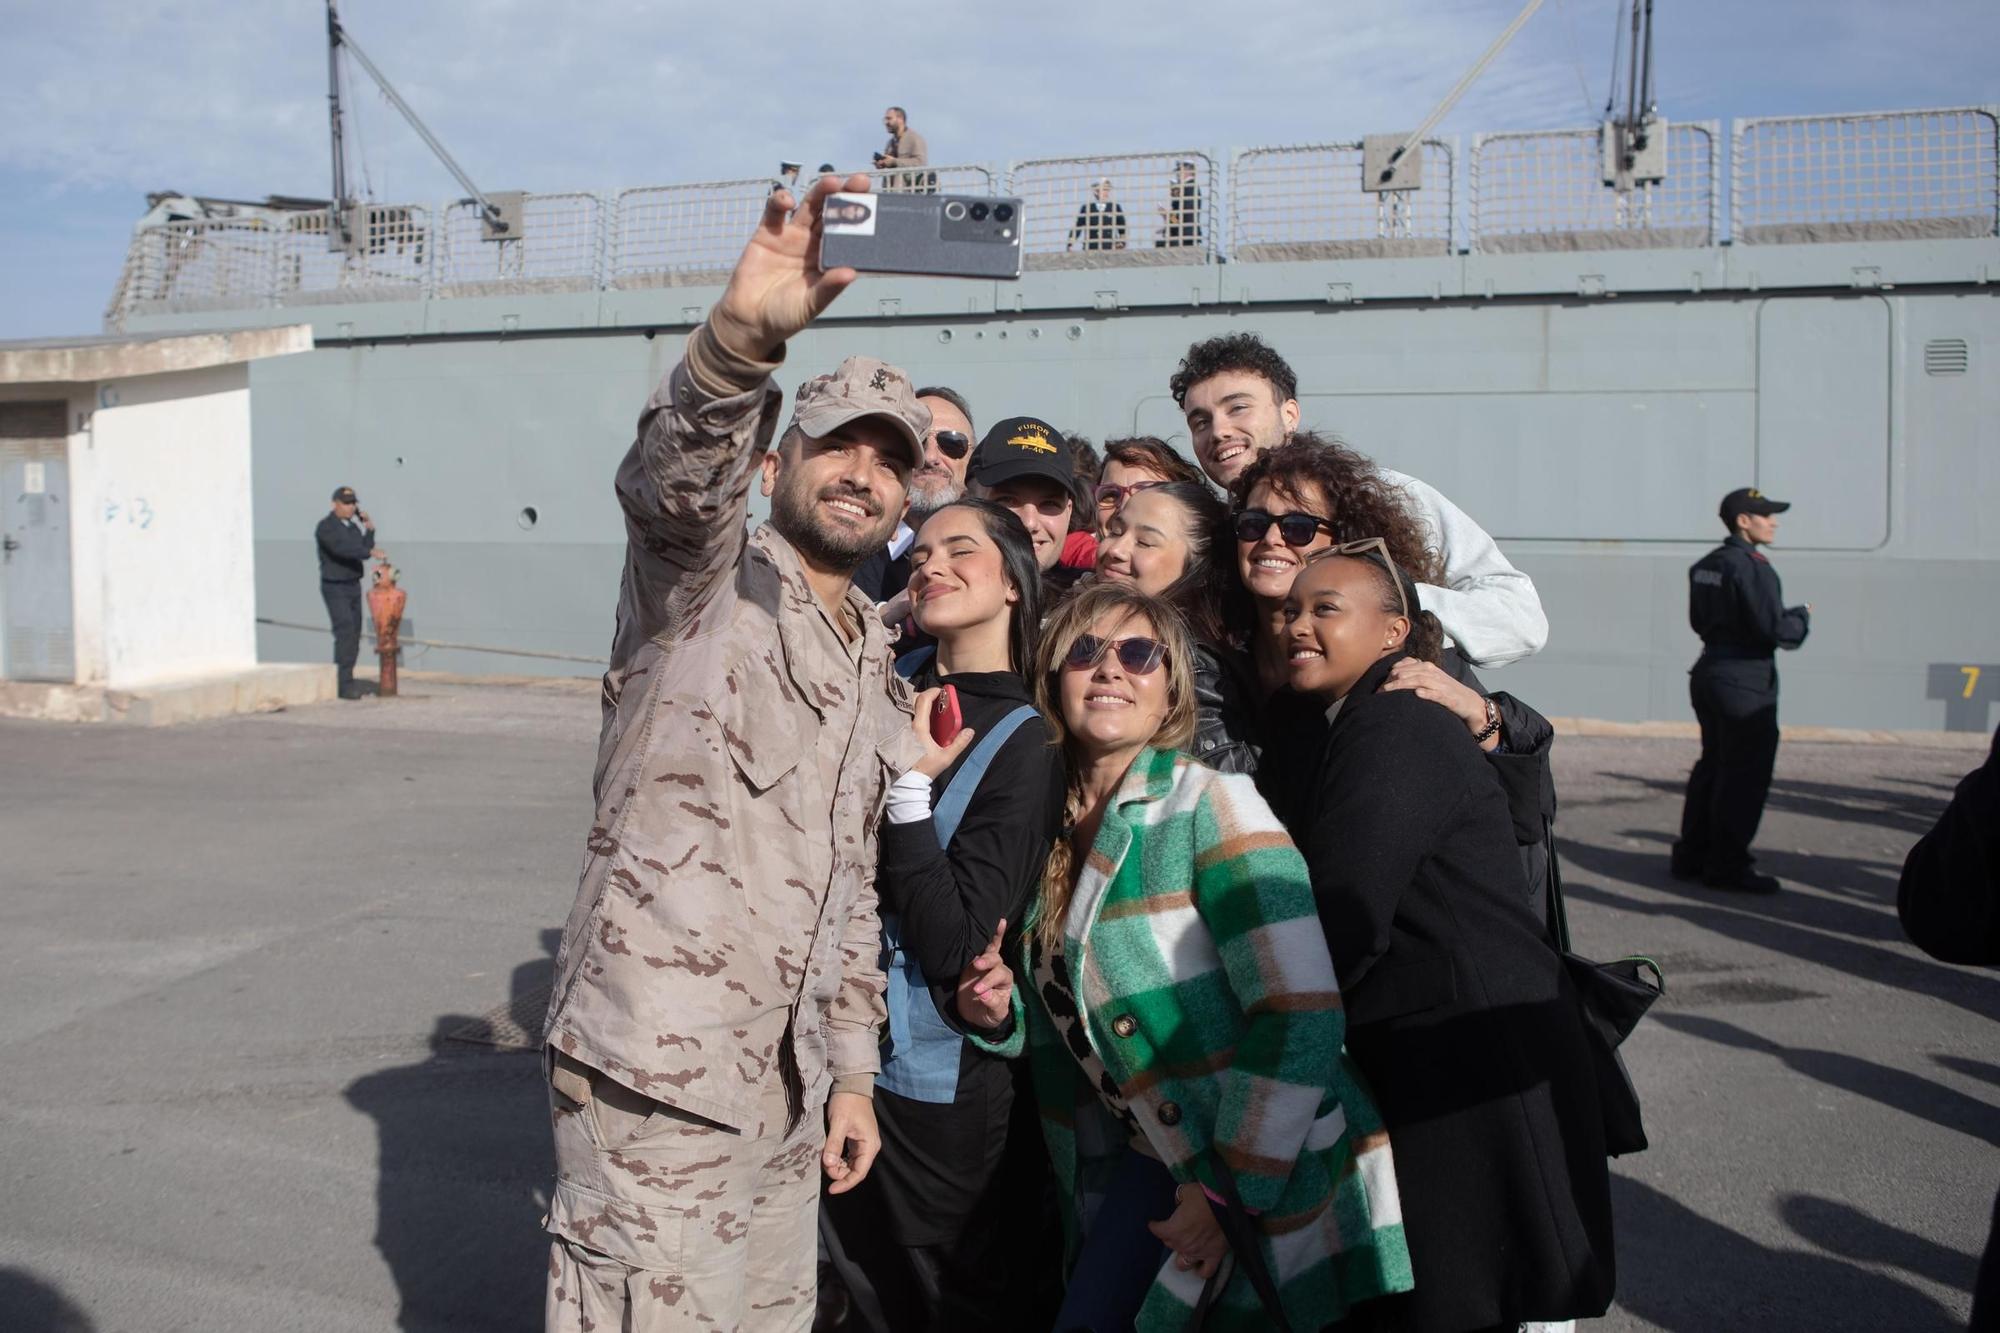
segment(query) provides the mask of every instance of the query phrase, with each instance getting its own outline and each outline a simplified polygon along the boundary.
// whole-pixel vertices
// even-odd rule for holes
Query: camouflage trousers
[[[824,1118],[811,1112],[787,1135],[783,1080],[773,1077],[759,1107],[760,1122],[739,1133],[645,1097],[553,1051],[551,1101],[557,1175],[547,1226],[552,1235],[545,1316],[548,1333],[655,1333],[698,1328],[713,1333],[809,1330],[815,1312],[817,1220]]]

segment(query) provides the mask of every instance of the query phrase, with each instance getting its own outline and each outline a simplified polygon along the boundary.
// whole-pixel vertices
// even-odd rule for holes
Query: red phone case
[[[963,726],[963,721],[955,689],[952,685],[944,685],[932,706],[930,724],[933,741],[940,746],[950,745]]]

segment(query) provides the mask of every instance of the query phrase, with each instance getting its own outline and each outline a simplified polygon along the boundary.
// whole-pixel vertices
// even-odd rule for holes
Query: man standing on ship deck
[[[930,421],[902,370],[859,356],[801,385],[791,423],[771,453],[783,397],[771,380],[791,336],[806,327],[857,275],[817,268],[822,201],[833,189],[866,190],[866,177],[820,179],[796,212],[789,190],[774,193],[720,300],[648,403],[615,483],[629,534],[595,779],[596,811],[576,902],[565,930],[545,1034],[557,1165],[546,1315],[549,1330],[727,1328],[806,1330],[814,1317],[819,1172],[841,1193],[865,1177],[880,1143],[870,1099],[884,1009],[874,885],[878,821],[888,784],[918,759],[908,692],[891,670],[882,625],[849,576],[893,531]],[[773,501],[771,522],[745,536],[751,480]]]

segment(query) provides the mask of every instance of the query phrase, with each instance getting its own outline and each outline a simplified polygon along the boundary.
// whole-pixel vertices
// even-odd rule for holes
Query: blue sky
[[[887,7],[788,0],[698,6],[666,0],[343,0],[343,20],[484,189],[602,189],[766,174],[778,157],[861,165],[879,144],[882,105],[905,104],[941,163],[1138,150],[1309,142],[1408,128],[1421,118],[1516,11],[1516,0],[1263,0],[1249,5],[1163,0],[1137,6],[1020,0],[1008,6],[940,0]],[[0,0],[0,339],[96,332],[149,189],[243,198],[328,192],[323,3],[317,0]],[[2000,2],[1983,0],[1657,0],[1657,93],[1665,116],[1693,119],[2000,102]],[[1441,128],[1461,132],[1590,124],[1605,96],[1617,0],[1550,0]],[[379,199],[430,202],[460,192],[363,78],[352,90],[366,175]]]

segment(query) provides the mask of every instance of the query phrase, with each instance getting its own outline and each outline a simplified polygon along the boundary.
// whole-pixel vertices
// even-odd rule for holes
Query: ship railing
[[[2000,110],[1990,106],[1906,111],[1744,119],[1736,121],[1730,147],[1734,239],[1747,244],[1796,243],[1985,237],[2000,234]]]
[[[1572,130],[1491,133],[1474,136],[1470,157],[1470,193],[1467,235],[1471,248],[1488,254],[1703,247],[1715,244],[1720,231],[1720,124],[1713,122],[1685,122],[1666,125],[1664,177],[1616,189],[1606,182],[1602,126]]]
[[[350,224],[354,231],[352,248],[345,253],[328,247],[329,216],[325,211],[299,212],[286,217],[273,236],[272,297],[277,305],[294,306],[415,299],[427,293],[432,269],[430,262],[434,242],[432,210],[424,206],[372,204],[356,209]]]
[[[601,286],[606,246],[606,210],[600,195],[584,192],[525,194],[521,201],[520,237],[489,241],[479,205],[468,199],[447,207],[438,227],[432,294],[443,299],[503,294],[544,293],[596,290]]]
[[[120,298],[127,313],[165,314],[259,308],[274,304],[274,257],[278,233],[265,217],[173,221],[137,232],[128,253],[127,272],[121,280]]]
[[[1084,269],[1205,264],[1214,260],[1218,200],[1222,184],[1212,155],[1197,149],[1160,152],[1026,160],[1013,163],[1006,175],[1005,193],[1022,198],[1024,267],[1033,270]]]
[[[1717,122],[1665,124],[1663,176],[1607,187],[1601,128],[1476,135],[1463,153],[1451,139],[1426,140],[1420,189],[1380,193],[1362,189],[1362,145],[1351,141],[1248,149],[1220,164],[1211,152],[1184,150],[901,169],[871,173],[879,188],[1021,196],[1026,267],[1039,270],[1331,259],[1396,258],[1473,251],[1495,254],[1711,246],[1723,240],[1725,203],[1734,240],[1755,244],[2000,236],[2000,110],[1986,106],[1878,113],[1744,119],[1733,124],[1725,177]],[[344,253],[327,250],[323,212],[172,221],[135,232],[106,323],[116,329],[137,315],[478,295],[715,285],[728,273],[774,182],[767,177],[625,190],[613,195],[559,193],[523,195],[519,234],[489,240],[475,205],[369,204],[359,212],[356,243]]]
[[[1236,262],[1255,262],[1444,256],[1453,251],[1457,148],[1449,141],[1430,137],[1421,143],[1420,188],[1374,192],[1365,189],[1362,141],[1257,148],[1237,152],[1230,165],[1229,255]]]

